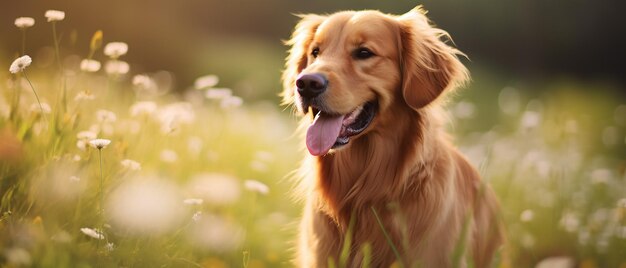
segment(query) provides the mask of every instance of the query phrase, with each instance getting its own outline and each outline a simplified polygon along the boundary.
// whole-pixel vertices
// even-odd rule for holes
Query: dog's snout
[[[297,90],[300,95],[305,98],[312,98],[316,97],[322,93],[326,90],[328,85],[328,81],[324,75],[317,73],[313,73],[311,74],[306,74],[300,75],[296,81]]]

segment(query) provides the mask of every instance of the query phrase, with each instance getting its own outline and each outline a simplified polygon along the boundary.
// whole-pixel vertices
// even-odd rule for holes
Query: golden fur
[[[332,262],[350,267],[360,267],[363,260],[363,246],[371,246],[370,267],[388,267],[397,261],[408,267],[452,267],[454,248],[465,248],[460,266],[467,266],[466,260],[473,262],[473,267],[488,267],[503,237],[496,216],[498,206],[494,195],[489,187],[481,183],[478,173],[450,143],[442,128],[441,94],[452,90],[467,79],[467,71],[456,56],[462,53],[443,42],[448,39],[447,32],[431,26],[422,9],[418,7],[401,16],[383,14],[377,11],[344,11],[327,16],[303,15],[288,43],[291,47],[283,76],[284,88],[283,95],[285,104],[294,104],[301,114],[310,112],[298,105],[300,96],[295,91],[295,78],[302,73],[323,73],[328,79],[329,86],[323,97],[324,108],[345,115],[369,100],[378,101],[378,113],[367,129],[351,139],[348,145],[322,156],[307,156],[301,172],[304,191],[300,194],[306,199],[297,252],[297,265],[301,267],[326,267]],[[366,60],[357,60],[350,56],[350,51],[365,46],[376,55]],[[372,210],[377,212],[384,228],[402,257],[397,259]],[[341,259],[342,246],[349,242],[348,233],[352,234],[348,254]],[[321,51],[317,59],[311,56],[312,47],[318,47]],[[311,124],[309,116],[303,118],[304,124]]]

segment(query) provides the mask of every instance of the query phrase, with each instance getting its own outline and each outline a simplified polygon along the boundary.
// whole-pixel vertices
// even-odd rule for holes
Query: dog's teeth
[[[347,126],[354,122],[361,112],[363,108],[363,106],[359,106],[345,118],[343,122],[343,126]]]

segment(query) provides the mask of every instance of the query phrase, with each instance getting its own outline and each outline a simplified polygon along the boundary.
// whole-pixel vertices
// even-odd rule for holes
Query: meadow
[[[301,204],[288,194],[295,183],[289,179],[305,151],[296,131],[297,117],[274,101],[245,99],[219,81],[220,73],[199,77],[193,85],[173,86],[175,72],[134,73],[133,63],[124,61],[124,55],[132,52],[132,44],[106,41],[106,33],[94,32],[87,54],[61,53],[56,24],[65,23],[59,12],[36,18],[37,24],[16,20],[15,38],[27,43],[29,27],[49,27],[51,40],[47,45],[51,54],[49,58],[19,58],[30,53],[23,48],[15,48],[17,62],[5,64],[7,71],[0,73],[0,212],[0,261],[3,267],[290,267]],[[472,68],[474,81],[449,101],[449,130],[456,142],[498,194],[508,241],[495,267],[626,267],[626,103],[611,91],[611,84],[558,77],[547,83],[510,83],[489,69]]]

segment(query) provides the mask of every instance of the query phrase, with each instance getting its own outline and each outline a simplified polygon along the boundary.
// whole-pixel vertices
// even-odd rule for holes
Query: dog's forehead
[[[385,15],[377,11],[349,11],[334,14],[328,17],[318,28],[315,35],[315,41],[319,43],[332,42],[346,42],[360,44],[369,41],[375,42],[376,41],[385,42],[393,39],[394,35],[393,26],[395,25],[392,19]]]

